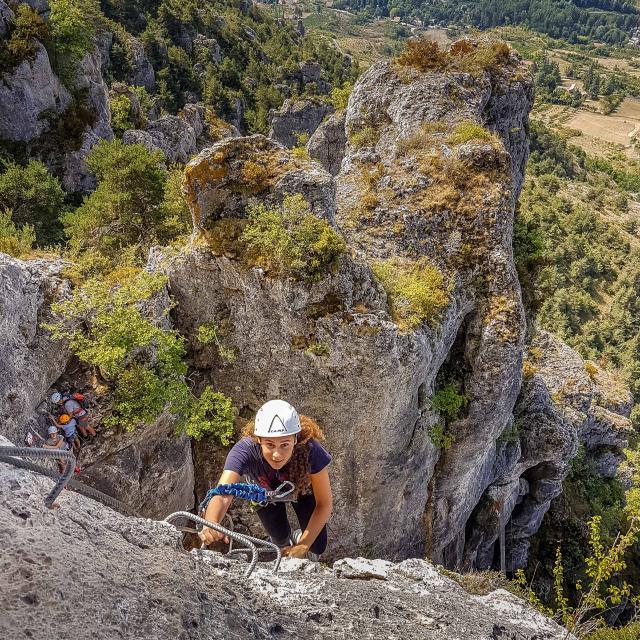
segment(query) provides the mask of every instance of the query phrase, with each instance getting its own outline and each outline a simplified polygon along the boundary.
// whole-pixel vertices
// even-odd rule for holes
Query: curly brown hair
[[[284,468],[288,473],[289,479],[295,486],[294,495],[307,494],[312,492],[309,470],[309,451],[308,442],[312,438],[318,441],[324,441],[324,434],[320,426],[311,418],[300,414],[301,432],[297,434],[297,440],[293,452],[292,457]],[[254,421],[249,421],[245,426],[242,433],[243,437],[251,437],[255,442],[259,442],[259,437],[254,435]]]

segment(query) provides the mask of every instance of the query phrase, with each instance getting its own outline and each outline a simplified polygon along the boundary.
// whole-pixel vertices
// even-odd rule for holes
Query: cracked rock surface
[[[346,639],[355,637],[385,640],[407,638],[434,640],[510,638],[521,640],[548,640],[564,638],[562,629],[513,595],[501,590],[475,597],[423,560],[409,559],[397,564],[385,560],[342,559],[331,568],[305,560],[284,559],[279,573],[272,573],[269,562],[261,563],[249,579],[243,577],[247,564],[210,551],[183,551],[180,532],[162,522],[127,517],[78,494],[66,490],[58,499],[59,509],[45,510],[42,499],[53,483],[44,477],[0,463],[0,543],[3,549],[0,585],[3,595],[3,614],[0,618],[0,636],[5,638],[76,639],[148,638],[153,640],[307,638]]]

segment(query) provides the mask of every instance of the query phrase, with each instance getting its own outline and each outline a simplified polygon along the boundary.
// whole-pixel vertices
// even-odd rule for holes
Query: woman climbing
[[[292,504],[301,528],[292,534],[284,502],[272,503],[257,509],[257,513],[272,541],[282,548],[283,555],[301,559],[309,554],[320,555],[327,547],[326,524],[332,511],[332,495],[327,466],[331,461],[331,455],[318,443],[325,438],[320,428],[309,416],[299,416],[293,405],[281,400],[270,400],[259,409],[254,420],[246,425],[243,438],[237,442],[229,452],[218,484],[229,484],[241,481],[241,476],[247,476],[248,481],[271,490],[276,489],[285,479],[295,484],[295,500]],[[213,523],[221,523],[233,499],[232,495],[214,495],[207,506],[204,518]],[[205,545],[224,539],[224,535],[206,526],[199,535]]]

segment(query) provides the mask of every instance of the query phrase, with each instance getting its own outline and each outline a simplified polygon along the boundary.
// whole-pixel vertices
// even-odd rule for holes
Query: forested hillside
[[[508,0],[502,3],[491,0],[473,0],[463,3],[452,0],[439,0],[435,2],[423,2],[416,0],[341,0],[336,6],[358,10],[371,17],[384,16],[399,16],[406,20],[418,19],[425,24],[472,26],[483,30],[502,25],[524,25],[556,38],[562,38],[571,43],[585,42],[595,40],[608,43],[624,44],[639,24],[639,12],[634,3],[616,0]]]

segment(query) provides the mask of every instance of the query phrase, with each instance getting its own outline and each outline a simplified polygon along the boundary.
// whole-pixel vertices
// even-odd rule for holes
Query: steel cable
[[[276,553],[276,558],[273,568],[274,572],[278,570],[281,559],[281,552],[279,547],[273,543],[233,531],[218,524],[210,522],[192,513],[183,511],[179,511],[171,514],[163,520],[174,525],[173,521],[182,518],[188,519],[203,527],[208,527],[225,535],[231,540],[245,544],[247,548],[230,550],[229,554],[236,554],[240,552],[250,552],[252,556],[249,566],[244,577],[250,576],[258,562],[260,549],[258,549],[259,546],[264,547],[270,551]],[[199,533],[196,529],[176,527],[182,531],[186,531],[192,533]]]

